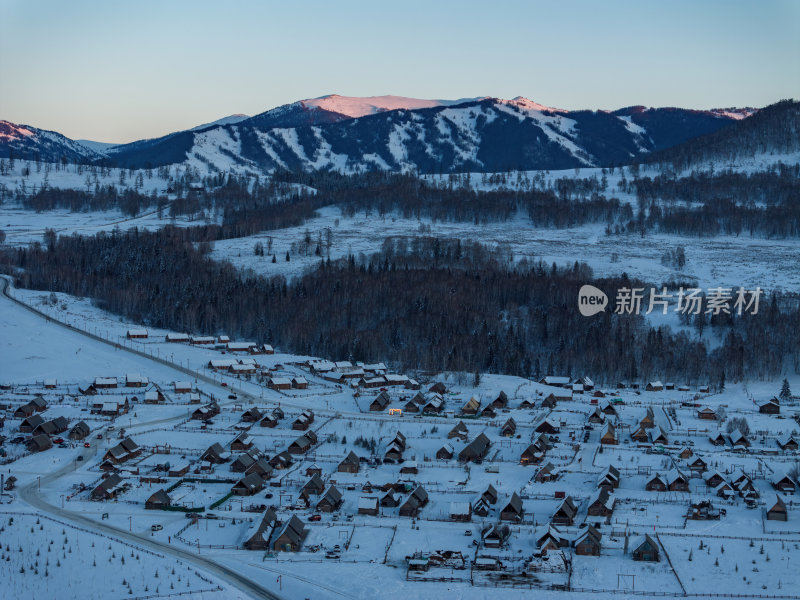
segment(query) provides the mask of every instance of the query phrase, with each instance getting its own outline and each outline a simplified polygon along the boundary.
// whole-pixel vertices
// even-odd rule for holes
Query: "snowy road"
[[[187,551],[96,521],[81,514],[63,509],[46,502],[39,494],[39,487],[45,486],[72,471],[73,465],[71,460],[59,469],[20,489],[20,498],[30,505],[45,513],[73,522],[93,531],[118,537],[159,552],[166,554],[195,565],[199,568],[221,578],[251,597],[256,599],[281,600],[279,596],[246,577],[229,568]],[[11,307],[5,307],[6,311],[22,308],[41,316],[36,310],[23,304],[7,294],[8,280],[2,277],[2,299],[6,304],[13,303]],[[105,344],[114,345],[93,335],[53,320],[48,321]],[[146,358],[153,360],[186,373],[195,374],[185,369],[181,369],[165,361],[152,358],[134,350],[128,350]],[[94,444],[82,453],[86,459],[92,457],[96,454],[98,446]],[[180,420],[185,418],[181,415],[167,419],[160,419],[149,424]]]

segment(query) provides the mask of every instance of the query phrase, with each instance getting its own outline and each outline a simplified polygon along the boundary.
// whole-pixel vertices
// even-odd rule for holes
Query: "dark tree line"
[[[98,186],[93,193],[73,189],[43,188],[33,194],[20,196],[19,200],[24,208],[38,212],[60,208],[67,209],[74,212],[103,211],[119,208],[126,215],[134,216],[138,214],[144,209],[156,206],[160,200],[155,194],[145,195],[131,189],[118,190],[115,186]]]
[[[642,316],[613,315],[611,310],[587,319],[577,311],[577,289],[589,281],[613,298],[618,287],[644,284],[626,278],[593,280],[589,267],[578,263],[566,268],[525,261],[513,263],[507,252],[473,243],[437,238],[388,239],[381,252],[360,263],[353,257],[337,262],[321,261],[318,269],[291,281],[240,274],[229,264],[208,259],[209,244],[189,242],[197,234],[169,226],[157,232],[101,233],[94,237],[51,237],[46,245],[5,251],[6,271],[16,273],[20,287],[60,291],[94,299],[99,307],[151,326],[200,333],[228,332],[238,337],[271,343],[293,352],[354,360],[383,360],[403,369],[449,369],[470,372],[482,371],[533,376],[549,373],[588,374],[605,381],[659,377],[693,381],[734,381],[747,376],[775,376],[787,367],[800,369],[800,313],[796,296],[774,296],[764,303],[761,316],[713,320],[707,325],[728,332],[724,343],[712,352],[693,335],[648,327]]]
[[[671,170],[652,177],[640,177],[636,172],[633,179],[622,182],[622,187],[629,192],[635,192],[638,202],[637,216],[619,230],[647,232],[652,231],[698,236],[735,235],[745,234],[770,238],[800,237],[800,165],[779,164],[766,170],[752,173],[722,172],[691,172],[688,176],[678,177]]]
[[[693,172],[686,176],[678,177],[671,173],[665,173],[652,177],[639,177],[631,181],[631,185],[638,198],[646,200],[660,200],[665,203],[680,201],[690,203],[701,203],[711,200],[725,199],[744,205],[780,205],[796,203],[800,195],[800,164],[790,165],[780,164],[769,170],[746,173],[729,171],[715,172]]]
[[[784,153],[796,151],[800,145],[800,102],[793,100],[783,100],[760,110],[748,118],[710,134],[698,137],[680,145],[657,152],[645,158],[645,162],[654,164],[669,165],[678,170],[689,168],[697,164],[712,161],[731,161],[764,153]]]
[[[650,214],[647,220],[648,227],[661,232],[695,236],[736,235],[746,234],[770,238],[793,238],[800,237],[800,202],[783,204],[767,208],[739,205],[731,200],[721,199],[713,199],[698,207],[681,206],[651,207]]]
[[[645,234],[650,231],[702,236],[745,233],[767,237],[797,237],[800,233],[800,166],[780,166],[766,171],[749,174],[726,172],[693,173],[682,178],[666,172],[653,177],[640,177],[637,169],[630,171],[634,178],[620,182],[624,190],[636,193],[639,204],[636,215],[632,206],[607,195],[607,177],[561,178],[549,182],[543,177],[535,176],[516,189],[504,188],[486,191],[474,189],[469,176],[453,175],[437,181],[421,179],[411,174],[376,172],[348,175],[331,172],[280,172],[268,180],[220,174],[206,180],[199,189],[179,181],[180,193],[169,203],[169,215],[204,220],[209,224],[191,235],[207,240],[249,236],[258,232],[302,225],[323,206],[337,205],[350,217],[358,212],[377,215],[396,214],[413,218],[476,223],[501,222],[526,214],[534,228],[569,228],[591,223],[605,223],[608,232],[633,232]],[[45,188],[32,195],[20,197],[25,207],[36,210],[64,207],[76,211],[118,209],[133,216],[145,208],[157,206],[161,214],[167,206],[166,198],[110,187],[97,187],[94,192]]]

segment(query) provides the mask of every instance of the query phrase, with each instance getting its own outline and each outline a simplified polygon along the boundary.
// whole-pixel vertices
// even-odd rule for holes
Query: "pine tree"
[[[782,383],[782,387],[779,396],[780,400],[785,401],[790,400],[791,396],[791,391],[788,379],[785,378]]]

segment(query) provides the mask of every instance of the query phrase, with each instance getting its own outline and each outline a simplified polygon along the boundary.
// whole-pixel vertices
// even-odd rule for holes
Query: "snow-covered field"
[[[55,597],[106,600],[134,597],[169,597],[178,593],[188,600],[202,600],[244,598],[234,588],[223,586],[192,566],[108,536],[90,532],[44,515],[32,513],[2,510],[0,514],[0,527],[3,543],[0,553],[0,596],[7,598]]]
[[[109,232],[117,229],[122,231],[135,227],[148,230],[158,229],[168,224],[180,226],[197,226],[199,222],[181,218],[173,219],[167,216],[159,218],[156,209],[150,209],[135,217],[124,215],[118,210],[98,212],[72,212],[65,209],[56,209],[38,213],[16,206],[0,205],[0,227],[6,234],[8,244],[21,245],[34,242],[41,242],[46,229],[52,229],[59,235],[93,235],[102,231]]]
[[[509,248],[515,259],[542,260],[563,265],[579,260],[591,266],[596,276],[618,275],[623,272],[657,285],[670,279],[693,280],[702,288],[727,287],[753,289],[758,286],[765,290],[782,289],[792,291],[800,290],[800,272],[794,265],[800,251],[795,240],[766,240],[762,238],[722,236],[709,239],[668,235],[606,235],[604,225],[593,225],[564,229],[533,229],[526,217],[521,215],[510,221],[476,225],[469,223],[433,222],[429,219],[407,219],[396,215],[358,214],[348,218],[335,206],[319,210],[319,216],[298,227],[266,232],[248,237],[216,241],[211,257],[217,260],[227,260],[240,269],[248,269],[266,276],[276,275],[293,276],[315,267],[322,259],[313,253],[319,236],[325,241],[327,229],[332,233],[331,258],[372,254],[380,250],[387,237],[433,236],[456,238]],[[679,246],[686,248],[687,264],[681,272],[660,264],[664,252]],[[290,262],[285,260],[286,253],[304,238],[307,230],[313,242],[308,255],[290,254]],[[255,256],[254,247],[259,241],[266,246],[270,238],[277,261],[272,263],[272,256]],[[327,255],[323,242],[323,255]]]

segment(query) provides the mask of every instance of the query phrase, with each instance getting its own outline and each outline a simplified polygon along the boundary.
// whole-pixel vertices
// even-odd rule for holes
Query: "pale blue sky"
[[[408,0],[399,3],[307,0],[301,2],[168,0],[107,1],[79,0],[0,0],[0,118],[59,131],[71,137],[120,142],[160,135],[236,113],[254,114],[291,101],[333,93],[356,96],[392,94],[425,98],[492,96],[508,98],[520,95],[553,107],[612,109],[634,104],[699,108],[765,105],[786,97],[800,97],[800,1],[599,0],[444,2]]]

